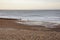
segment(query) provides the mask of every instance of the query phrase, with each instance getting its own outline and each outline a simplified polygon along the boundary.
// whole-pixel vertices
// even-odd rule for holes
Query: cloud
[[[0,0],[0,9],[60,9],[60,0]]]

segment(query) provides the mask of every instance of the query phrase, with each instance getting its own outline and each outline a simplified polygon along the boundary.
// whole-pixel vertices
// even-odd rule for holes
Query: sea
[[[60,10],[0,10],[0,18],[8,18],[19,19],[26,20],[39,21],[60,21]]]

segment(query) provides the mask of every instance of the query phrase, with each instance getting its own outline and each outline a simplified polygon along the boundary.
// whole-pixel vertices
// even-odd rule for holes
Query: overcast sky
[[[19,9],[23,10],[26,9],[24,10],[29,9],[27,10],[32,9],[60,9],[60,0],[0,0],[0,9]]]

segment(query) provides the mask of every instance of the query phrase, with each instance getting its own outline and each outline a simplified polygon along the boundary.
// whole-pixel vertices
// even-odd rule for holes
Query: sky
[[[24,10],[32,10],[39,9],[37,10],[44,9],[42,10],[47,9],[60,9],[60,0],[0,0],[0,10],[3,9],[8,9],[9,10],[10,9],[15,10],[13,9]]]

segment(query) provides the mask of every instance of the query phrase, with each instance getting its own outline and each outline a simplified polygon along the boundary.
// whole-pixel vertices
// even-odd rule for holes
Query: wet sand
[[[6,19],[2,18],[4,19],[0,18],[0,40],[60,40],[60,29],[49,29],[39,26],[31,26],[19,24],[16,23],[17,20],[15,19]]]

